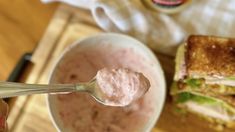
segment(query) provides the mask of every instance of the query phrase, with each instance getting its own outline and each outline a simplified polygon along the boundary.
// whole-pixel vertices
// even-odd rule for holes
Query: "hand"
[[[6,132],[7,130],[7,122],[6,121],[8,113],[8,106],[6,102],[4,102],[1,98],[0,101],[0,132]]]

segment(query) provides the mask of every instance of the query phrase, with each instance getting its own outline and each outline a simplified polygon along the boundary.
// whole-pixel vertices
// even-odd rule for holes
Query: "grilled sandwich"
[[[176,61],[176,72],[174,78],[174,82],[171,89],[171,94],[179,107],[204,116],[210,118],[217,120],[221,122],[226,123],[235,121],[235,39],[218,37],[212,36],[207,36],[193,35],[188,38],[186,43],[182,44],[179,48],[177,52]]]

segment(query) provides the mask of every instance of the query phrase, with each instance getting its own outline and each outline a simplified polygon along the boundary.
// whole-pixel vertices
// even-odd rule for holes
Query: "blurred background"
[[[11,72],[22,55],[27,52],[31,52],[35,49],[47,26],[55,10],[58,5],[57,3],[49,4],[44,4],[39,0],[13,0],[9,1],[5,0],[1,0],[0,3],[0,58],[1,62],[0,69],[0,80],[7,80]]]
[[[225,1],[217,0],[166,0],[169,1],[180,1],[182,3],[172,6],[157,3],[163,0],[60,0],[63,1],[72,1],[71,5],[55,2],[44,4],[39,0],[0,0],[0,81],[8,81],[32,83],[48,83],[49,74],[53,65],[57,58],[65,48],[75,41],[88,36],[103,32],[115,32],[127,34],[138,39],[148,45],[155,52],[163,67],[168,85],[170,87],[174,72],[174,56],[177,46],[183,42],[191,34],[201,34],[234,37],[235,17],[235,2],[232,0]],[[9,104],[10,110],[8,121],[9,130],[13,132],[42,132],[46,131],[51,132],[57,132],[51,121],[47,107],[45,95],[34,95],[32,96],[22,96],[6,100]],[[152,132],[167,131],[206,131],[210,131],[208,124],[199,119],[195,116],[189,116],[181,120],[178,117],[172,110],[172,105],[168,98],[162,114],[157,125]],[[21,68],[26,66],[27,63],[31,63],[27,69],[29,71],[22,72]],[[100,1],[92,8],[88,8],[94,1]],[[34,56],[30,59],[32,52]],[[45,2],[51,0],[41,0]]]

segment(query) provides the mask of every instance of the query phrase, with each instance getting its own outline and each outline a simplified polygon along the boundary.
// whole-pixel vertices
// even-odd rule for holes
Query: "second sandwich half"
[[[171,91],[171,95],[173,95],[174,99],[178,106],[192,112],[214,120],[215,121],[224,124],[235,121],[235,39],[224,38],[209,36],[194,36],[189,37],[186,43],[181,45],[178,50],[176,60],[176,72],[174,78],[174,82]]]

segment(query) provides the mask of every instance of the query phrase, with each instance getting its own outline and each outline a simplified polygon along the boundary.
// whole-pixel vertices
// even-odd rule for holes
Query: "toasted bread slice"
[[[218,95],[216,96],[212,96],[214,97],[224,101],[225,102],[234,107],[235,107],[235,95],[228,95],[226,96],[222,95]]]
[[[205,78],[207,77],[214,78],[235,77],[235,39],[217,37],[213,36],[199,36],[193,35],[188,38],[186,46],[185,45],[186,50],[185,54],[186,68],[187,76],[193,78]]]

